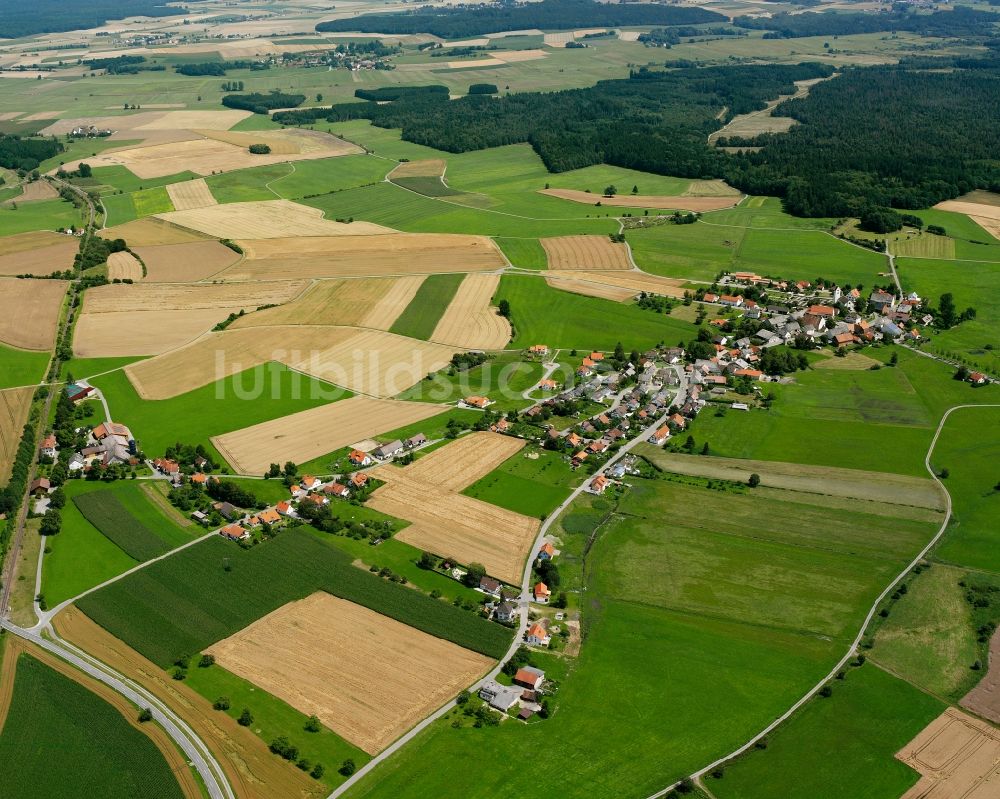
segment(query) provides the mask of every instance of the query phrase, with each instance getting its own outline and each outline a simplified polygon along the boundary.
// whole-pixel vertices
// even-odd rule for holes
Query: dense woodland
[[[732,24],[743,28],[770,31],[764,38],[793,38],[813,36],[834,36],[895,31],[905,31],[929,36],[958,37],[988,35],[992,24],[1000,21],[1000,15],[959,6],[951,10],[934,12],[930,14],[918,13],[908,8],[887,13],[842,13],[833,11],[797,14],[779,13],[769,18],[737,17]]]
[[[46,138],[23,138],[12,135],[0,135],[0,167],[29,171],[36,169],[42,161],[52,157],[63,150],[63,145],[54,139]]]
[[[634,25],[649,25],[664,26],[727,22],[726,18],[717,13],[697,8],[647,4],[618,4],[594,2],[590,0],[544,0],[521,4],[509,3],[494,5],[445,8],[427,7],[400,13],[376,13],[318,23],[316,31],[352,31],[398,34],[428,33],[448,39],[464,38],[475,35],[512,30],[533,29],[553,30]]]
[[[16,38],[35,34],[66,31],[98,27],[110,20],[139,15],[157,17],[178,14],[178,7],[167,7],[167,0],[88,0],[78,3],[72,3],[65,0],[1,0],[0,5],[0,33],[5,37]],[[197,2],[200,0],[187,0],[187,2]]]
[[[277,91],[273,91],[266,94],[262,93],[232,94],[225,95],[222,99],[222,104],[230,108],[250,111],[257,114],[266,114],[271,110],[281,108],[293,108],[304,102],[306,96],[299,94],[288,94]]]

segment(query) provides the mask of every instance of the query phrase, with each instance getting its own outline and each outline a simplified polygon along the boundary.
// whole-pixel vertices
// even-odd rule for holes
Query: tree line
[[[267,94],[255,92],[244,94],[230,94],[223,97],[221,103],[230,108],[250,111],[257,114],[266,115],[269,110],[281,108],[293,108],[304,102],[306,96],[299,94],[288,94],[275,90]]]
[[[61,0],[4,0],[0,5],[0,30],[5,38],[17,38],[34,34],[87,29],[102,26],[109,20],[135,16],[161,17],[178,13],[177,7],[167,7],[167,0],[89,0],[85,3],[71,4]]]
[[[983,36],[988,34],[992,25],[1000,20],[1000,15],[992,12],[979,11],[963,6],[956,6],[952,9],[926,14],[904,7],[885,13],[843,13],[832,11],[799,14],[779,13],[768,18],[738,17],[731,23],[739,28],[769,31],[763,38],[794,38],[816,36],[843,36],[857,34],[896,31],[906,31],[926,36],[949,37]]]

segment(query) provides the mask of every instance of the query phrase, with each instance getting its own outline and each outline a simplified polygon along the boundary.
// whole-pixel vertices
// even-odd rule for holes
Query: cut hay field
[[[109,280],[125,280],[138,281],[143,279],[143,266],[132,253],[125,251],[113,253],[108,257],[107,264],[108,271],[107,276]]]
[[[541,194],[592,206],[599,203],[610,208],[640,208],[702,212],[719,210],[737,206],[742,196],[729,194],[721,196],[689,195],[672,196],[652,195],[617,195],[613,197],[606,197],[598,194],[572,189],[555,188],[538,190]]]
[[[364,222],[348,224],[340,223],[325,218],[320,210],[286,200],[275,200],[270,201],[233,203],[190,210],[158,214],[157,219],[191,230],[219,238],[237,240],[271,239],[306,236],[317,236],[362,235],[391,232],[380,226]]]
[[[5,313],[0,316],[0,342],[18,348],[30,350],[51,350],[54,346],[58,320],[67,289],[67,282],[60,280],[0,279],[0,292],[5,304]]]
[[[247,315],[233,323],[232,329],[278,325],[345,325],[388,330],[402,312],[410,303],[424,279],[423,275],[395,278],[363,278],[343,280],[329,279],[318,281],[294,300],[282,306]]]
[[[99,796],[114,799],[144,795],[176,799],[196,799],[200,794],[193,776],[165,733],[154,725],[142,729],[135,719],[135,708],[108,689],[96,688],[93,694],[80,674],[34,648],[27,650],[17,641],[8,642],[2,671],[13,676],[13,693],[0,736],[0,759],[18,766],[5,774],[4,796],[10,799],[27,799],[39,796]],[[59,768],[53,768],[50,748],[52,739],[59,739]]]
[[[0,482],[6,483],[10,474],[31,405],[34,388],[24,388],[0,391]]]
[[[533,447],[515,454],[463,490],[467,495],[525,515],[537,518],[547,516],[569,496],[574,474],[567,460],[560,454]]]
[[[185,244],[208,241],[209,237],[198,232],[171,224],[155,217],[128,222],[98,231],[102,238],[111,240],[119,238],[125,239],[131,248],[137,248],[166,245]]]
[[[149,310],[194,310],[233,307],[240,307],[249,310],[264,304],[281,304],[290,301],[303,292],[309,285],[306,280],[292,280],[255,283],[183,284],[179,283],[141,284],[137,285],[117,284],[100,286],[86,291],[83,314],[94,314]]]
[[[465,348],[487,350],[504,348],[510,340],[512,333],[509,323],[491,303],[500,281],[500,275],[475,275],[469,274],[462,282],[430,336],[431,341],[449,344]]]
[[[325,725],[370,754],[377,753],[432,711],[464,689],[492,665],[492,660],[345,600],[320,592],[283,606],[208,649],[220,665],[288,703],[305,714],[316,715]]]
[[[208,239],[184,243],[140,246],[132,248],[142,260],[146,267],[145,282],[150,283],[162,282],[181,283],[203,280],[215,275],[239,261],[241,256],[231,249],[216,241]]]
[[[302,531],[288,530],[277,537],[247,551],[217,536],[188,548],[81,599],[76,605],[101,626],[164,668],[182,654],[199,652],[291,601],[301,599],[320,590],[358,604],[430,634],[495,658],[506,650],[510,637],[509,631],[478,616],[354,567],[349,556]],[[231,570],[222,569],[227,560]]]
[[[94,358],[157,355],[187,344],[225,320],[229,313],[241,311],[240,307],[221,307],[212,309],[174,310],[148,310],[81,314],[74,328],[73,351],[75,357]]]
[[[625,243],[615,243],[605,236],[566,236],[539,239],[545,252],[550,270],[629,270],[633,268],[628,247]]]
[[[373,436],[426,419],[441,412],[442,408],[431,404],[372,399],[367,397],[353,397],[232,432],[213,438],[213,443],[238,473],[263,474],[272,462],[289,462],[302,463]]]
[[[426,273],[470,272],[503,268],[506,264],[497,248],[489,239],[479,236],[424,234],[394,234],[390,231],[380,230],[384,235],[350,235],[293,239],[283,238],[239,242],[247,258],[224,274],[227,279],[247,280],[298,277],[334,277],[399,275]],[[362,222],[343,227],[345,233],[365,233]]]
[[[548,270],[543,273],[547,284],[553,288],[578,294],[620,302],[628,301],[643,292],[677,298],[683,297],[685,290],[685,281],[653,275],[633,270],[598,272],[569,270],[565,271]]]
[[[491,472],[524,448],[526,442],[521,439],[484,431],[465,434],[455,441],[420,458],[405,469],[407,477],[447,491],[459,492]]]
[[[181,211],[196,209],[218,204],[203,178],[168,185],[166,189],[172,203],[174,210]]]
[[[397,334],[423,340],[430,339],[444,313],[455,297],[460,285],[464,282],[465,278],[462,274],[438,274],[428,276],[422,283],[406,307],[397,317],[389,331]]]
[[[402,162],[393,169],[389,174],[390,179],[418,177],[439,177],[444,174],[447,164],[446,159],[422,159],[413,161]]]
[[[72,268],[74,257],[79,249],[79,242],[76,238],[47,231],[26,233],[0,238],[0,275],[32,274],[42,276]]]

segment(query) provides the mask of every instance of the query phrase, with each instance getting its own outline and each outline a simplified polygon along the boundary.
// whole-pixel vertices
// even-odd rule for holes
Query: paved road
[[[510,659],[523,642],[523,638],[528,626],[529,601],[534,553],[538,551],[550,527],[583,491],[593,478],[605,472],[626,455],[638,444],[648,439],[651,434],[663,424],[667,414],[665,413],[638,435],[622,446],[619,451],[592,475],[588,476],[546,519],[541,526],[524,568],[521,585],[521,600],[519,606],[519,625],[510,647],[491,672],[468,689],[475,694],[486,682],[495,679],[500,672],[503,663]],[[373,771],[376,767],[411,741],[422,731],[449,712],[456,704],[453,699],[417,725],[370,761],[330,794],[328,799],[336,799]],[[674,400],[686,395],[687,381],[683,370],[675,366],[681,382]]]

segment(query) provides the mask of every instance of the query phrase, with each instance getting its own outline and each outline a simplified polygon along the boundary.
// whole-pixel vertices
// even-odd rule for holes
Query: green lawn
[[[143,451],[154,456],[161,455],[167,447],[179,441],[188,444],[203,444],[218,458],[217,462],[225,463],[208,441],[210,437],[321,405],[350,396],[346,391],[290,370],[280,364],[270,363],[259,369],[250,370],[167,400],[142,400],[123,371],[112,372],[99,378],[94,382],[104,393],[114,418],[128,424]],[[255,401],[240,393],[240,386],[248,391],[252,385],[261,392],[251,394],[268,399]],[[164,425],[163,419],[184,420],[181,427]]]
[[[45,375],[50,356],[48,351],[33,351],[17,349],[0,344],[0,388],[8,388],[12,387],[37,384]]]
[[[66,380],[70,374],[75,379],[88,378],[121,368],[142,358],[134,356],[126,356],[124,357],[89,358],[72,358],[61,363],[60,379]]]
[[[946,708],[944,704],[870,664],[850,671],[845,682],[834,681],[832,698],[816,698],[770,737],[766,751],[755,751],[727,767],[721,780],[709,779],[706,784],[719,799],[843,799],[846,790],[853,799],[897,799],[920,778],[918,774],[893,756]]]
[[[42,230],[55,230],[70,227],[81,227],[85,221],[82,212],[70,202],[62,199],[52,199],[18,204],[15,208],[5,207],[0,209],[0,230],[6,235]]]
[[[527,269],[542,270],[547,268],[547,256],[538,239],[506,237],[496,238],[496,243],[513,266]]]
[[[6,799],[33,799],[40,796],[82,797],[87,796],[111,799],[127,799],[138,796],[183,799],[184,795],[162,754],[148,737],[134,727],[113,707],[85,688],[28,655],[18,658],[10,708],[0,736],[0,761],[17,766],[5,768],[4,795]],[[58,741],[56,761],[53,757],[53,741]]]
[[[532,402],[523,398],[522,393],[536,384],[542,378],[543,368],[541,363],[521,360],[520,352],[497,354],[478,367],[462,371],[446,368],[421,381],[399,395],[399,399],[443,403],[452,403],[469,396],[487,396],[495,402],[490,410],[501,411],[526,407]]]
[[[420,286],[410,302],[390,328],[390,332],[423,340],[428,340],[465,277],[465,274],[437,274],[427,276]]]
[[[513,511],[538,518],[547,516],[569,496],[572,487],[584,478],[579,475],[575,476],[565,456],[532,445],[510,458],[500,466],[464,490],[465,494]],[[529,459],[528,454],[538,456]]]

